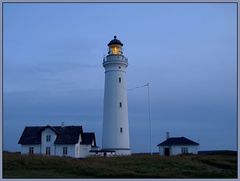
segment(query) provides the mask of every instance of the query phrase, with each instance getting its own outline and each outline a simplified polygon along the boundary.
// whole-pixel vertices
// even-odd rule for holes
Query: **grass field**
[[[37,155],[32,156],[22,155],[15,153],[3,153],[3,178],[237,178],[237,155],[228,154],[214,155],[192,155],[180,156],[162,157],[158,155],[137,155],[122,157],[90,157],[82,160],[70,158],[53,157],[49,157]]]

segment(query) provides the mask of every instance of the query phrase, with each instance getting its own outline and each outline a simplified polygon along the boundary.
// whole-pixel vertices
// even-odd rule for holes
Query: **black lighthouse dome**
[[[116,38],[118,37],[116,36],[114,36],[114,39],[109,42],[108,45],[109,46],[114,44],[115,45],[119,45],[123,46],[122,42]]]

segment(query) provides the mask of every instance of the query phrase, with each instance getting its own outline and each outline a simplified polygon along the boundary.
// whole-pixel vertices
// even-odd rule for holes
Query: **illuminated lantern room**
[[[123,45],[120,40],[117,39],[117,36],[114,36],[114,39],[109,42],[108,47],[109,45],[109,50],[108,54],[119,55],[123,54],[122,53],[122,47]]]

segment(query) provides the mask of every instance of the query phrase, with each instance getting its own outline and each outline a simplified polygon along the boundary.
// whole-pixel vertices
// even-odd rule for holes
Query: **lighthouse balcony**
[[[104,56],[103,63],[103,64],[112,63],[121,63],[128,64],[128,59],[122,55],[109,55],[105,57]]]

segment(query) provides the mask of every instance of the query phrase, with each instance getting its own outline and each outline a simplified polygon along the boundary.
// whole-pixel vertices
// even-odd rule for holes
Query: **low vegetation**
[[[189,155],[165,157],[157,155],[135,155],[123,157],[91,157],[84,159],[80,159],[56,157],[49,157],[38,155],[21,155],[18,153],[3,153],[3,178],[237,178],[237,154],[205,155]]]

